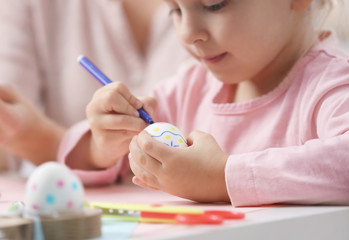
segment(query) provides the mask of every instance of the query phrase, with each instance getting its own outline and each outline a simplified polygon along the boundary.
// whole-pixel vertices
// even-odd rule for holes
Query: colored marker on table
[[[153,223],[177,223],[190,225],[199,224],[220,224],[227,220],[243,220],[245,217],[245,213],[236,211],[224,210],[207,210],[178,206],[173,206],[157,204],[153,205],[143,204],[132,204],[116,203],[98,202],[94,202],[89,205],[92,208],[101,209],[103,216],[115,218],[126,221],[133,221]]]
[[[82,55],[78,57],[77,60],[88,72],[98,80],[101,84],[106,85],[110,83],[112,83],[112,81],[95,66],[88,58]],[[138,111],[141,118],[146,122],[150,124],[153,124],[154,122],[150,116],[148,114],[143,108],[136,110]]]

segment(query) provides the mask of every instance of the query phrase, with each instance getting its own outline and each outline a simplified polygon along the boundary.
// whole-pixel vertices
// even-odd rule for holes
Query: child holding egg
[[[349,134],[349,57],[337,47],[335,32],[321,31],[316,24],[326,12],[326,8],[332,1],[320,0],[247,0],[243,1],[229,0],[166,0],[181,44],[199,61],[182,67],[176,76],[154,89],[154,97],[140,98],[134,97],[122,82],[115,82],[97,90],[87,109],[88,122],[83,122],[71,129],[62,142],[59,159],[74,169],[80,170],[81,177],[86,184],[95,184],[111,182],[124,173],[127,165],[124,156],[128,155],[130,167],[134,174],[133,183],[147,188],[161,190],[180,197],[203,202],[227,201],[236,206],[243,206],[279,203],[316,204],[349,204]],[[148,126],[139,116],[137,109],[143,107],[156,121],[172,123],[187,135],[188,147],[180,148],[169,147],[153,138],[143,129]]]

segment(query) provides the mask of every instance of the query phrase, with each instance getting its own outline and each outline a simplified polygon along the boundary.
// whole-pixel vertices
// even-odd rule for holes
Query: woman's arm
[[[7,153],[4,149],[0,149],[0,172],[5,171],[9,170],[8,169],[8,157]]]
[[[48,118],[38,110],[23,97],[18,94],[12,87],[0,85],[0,147],[13,154],[22,158],[27,159],[37,165],[49,161],[55,160],[58,150],[59,145],[65,131],[65,129]]]
[[[0,40],[0,138],[0,147],[12,154],[28,160],[38,165],[46,161],[55,160],[59,143],[65,131],[65,129],[44,115],[40,110],[44,106],[42,93],[46,90],[43,87],[42,70],[38,58],[38,53],[35,44],[35,39],[32,22],[30,1],[14,0],[1,4],[0,10],[0,30],[2,33]]]

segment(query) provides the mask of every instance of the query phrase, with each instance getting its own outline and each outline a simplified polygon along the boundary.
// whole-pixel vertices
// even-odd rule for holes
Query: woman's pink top
[[[0,2],[0,84],[12,84],[31,101],[42,108],[49,117],[66,126],[70,126],[81,120],[85,119],[85,106],[91,100],[94,93],[101,85],[84,69],[77,62],[77,57],[83,53],[94,62],[111,80],[122,81],[137,95],[145,95],[150,93],[153,87],[160,81],[173,75],[183,61],[188,58],[188,53],[180,46],[173,27],[172,20],[168,15],[168,7],[162,4],[157,10],[151,25],[146,57],[141,55],[136,44],[123,11],[122,0],[12,0]]]
[[[230,155],[225,168],[226,184],[232,204],[236,206],[256,205],[276,203],[321,204],[349,204],[349,61],[349,56],[335,48],[336,44],[332,38],[319,44],[310,51],[297,63],[284,81],[273,91],[259,98],[244,103],[225,103],[227,92],[230,88],[218,81],[203,67],[198,63],[184,68],[170,81],[155,90],[154,94],[158,100],[157,120],[171,123],[177,126],[187,135],[194,130],[200,130],[212,134],[223,150]],[[83,180],[88,184],[112,182],[127,163],[121,161],[118,165],[104,171],[94,172],[80,172]],[[59,158],[62,162],[88,128],[86,122],[70,130],[63,142]]]

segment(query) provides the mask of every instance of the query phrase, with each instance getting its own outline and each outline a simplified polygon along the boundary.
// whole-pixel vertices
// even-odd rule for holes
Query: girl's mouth
[[[224,53],[217,55],[213,56],[203,57],[202,60],[204,63],[211,64],[216,63],[222,60],[227,54],[227,52],[224,52]]]

